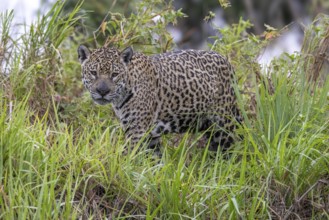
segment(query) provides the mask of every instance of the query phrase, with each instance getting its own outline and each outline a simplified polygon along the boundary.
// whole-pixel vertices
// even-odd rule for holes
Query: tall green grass
[[[246,94],[238,93],[239,101],[245,121],[238,132],[244,137],[231,148],[229,157],[207,151],[205,144],[198,141],[202,134],[186,134],[174,143],[170,137],[164,138],[163,157],[154,157],[141,145],[125,155],[125,141],[124,136],[110,108],[93,105],[88,95],[83,93],[80,80],[79,65],[76,59],[76,43],[65,38],[73,33],[72,25],[77,24],[79,7],[69,15],[61,15],[63,4],[57,3],[46,16],[29,28],[18,51],[13,49],[9,75],[1,74],[0,108],[0,219],[75,219],[79,218],[98,219],[110,218],[119,219],[267,219],[275,218],[290,219],[306,218],[323,219],[329,218],[329,106],[328,102],[329,80],[324,81],[320,87],[309,83],[306,76],[307,70],[302,63],[309,54],[299,54],[281,57],[273,62],[267,71],[262,70],[253,62],[256,55],[246,56],[250,51],[241,51],[237,48],[252,48],[255,54],[261,50],[257,36],[244,37],[244,29],[251,25],[241,20],[239,24],[222,32],[224,44],[215,43],[213,49],[228,54],[235,65],[242,64],[237,70],[240,89],[245,88],[241,82],[247,81],[254,98],[248,99]],[[3,34],[1,39],[7,39],[6,48],[15,48],[16,44]],[[0,22],[9,24],[10,16],[2,14]],[[255,112],[250,114],[247,106],[251,100]],[[260,79],[256,77],[255,71],[262,71],[264,77]],[[325,26],[311,26],[309,30],[315,29],[320,30]],[[316,41],[309,46],[309,51],[316,46]],[[321,40],[321,30],[317,38]],[[235,38],[229,37],[235,33]]]

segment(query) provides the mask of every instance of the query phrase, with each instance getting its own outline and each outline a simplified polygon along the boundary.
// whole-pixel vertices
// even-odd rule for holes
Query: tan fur
[[[79,55],[82,66],[82,76],[85,86],[90,92],[93,99],[99,104],[111,103],[116,114],[119,119],[127,137],[134,143],[138,142],[148,131],[149,133],[150,147],[156,147],[162,134],[173,132],[178,133],[185,132],[190,129],[200,131],[208,129],[208,137],[213,132],[211,143],[211,149],[216,150],[219,145],[224,149],[230,146],[233,141],[233,132],[236,127],[236,122],[242,121],[236,102],[236,98],[233,87],[234,81],[234,71],[227,59],[215,52],[188,50],[148,56],[141,53],[135,53],[129,48],[121,52],[114,48],[99,48],[90,53],[83,48],[79,48]]]

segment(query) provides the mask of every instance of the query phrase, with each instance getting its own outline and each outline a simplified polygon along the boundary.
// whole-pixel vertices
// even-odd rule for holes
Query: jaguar
[[[94,102],[101,105],[111,104],[125,134],[131,145],[135,145],[142,140],[146,141],[151,149],[160,149],[160,139],[163,134],[203,131],[205,136],[210,140],[209,149],[217,152],[218,147],[225,152],[232,144],[236,138],[234,134],[238,124],[242,122],[242,117],[240,113],[234,88],[236,83],[234,70],[227,58],[214,51],[194,50],[184,50],[152,55],[147,55],[133,51],[131,45],[123,50],[112,47],[106,47],[90,50],[81,44],[78,48],[78,58],[81,64],[83,84],[90,93]]]

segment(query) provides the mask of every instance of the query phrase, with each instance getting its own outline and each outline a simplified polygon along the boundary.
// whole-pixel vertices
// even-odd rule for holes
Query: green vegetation
[[[209,152],[199,140],[201,134],[181,136],[178,142],[172,136],[164,139],[163,158],[155,158],[141,145],[141,151],[136,151],[138,146],[127,155],[123,154],[125,142],[122,132],[109,106],[96,106],[83,90],[76,50],[78,43],[88,41],[74,31],[74,27],[82,17],[78,13],[80,5],[68,14],[62,12],[64,3],[58,2],[52,7],[51,11],[42,17],[15,40],[10,37],[12,12],[0,13],[1,36],[0,49],[1,72],[0,80],[0,219],[76,219],[81,217],[93,219],[118,218],[157,219],[267,219],[272,218],[293,219],[304,218],[325,219],[329,217],[329,80],[322,76],[321,83],[310,81],[309,70],[315,65],[316,49],[329,35],[325,32],[329,24],[329,17],[322,15],[307,29],[303,51],[292,55],[286,54],[272,62],[268,69],[262,70],[255,61],[263,46],[269,42],[268,38],[245,34],[251,23],[243,20],[229,28],[221,30],[222,38],[218,38],[210,48],[228,56],[237,70],[239,103],[243,111],[245,122],[238,132],[245,137],[232,147],[229,157]],[[99,31],[110,36],[107,43],[122,47],[130,43],[140,51],[155,53],[171,49],[173,44],[164,26],[184,15],[172,9],[171,4],[148,0],[136,5],[135,13],[126,18],[121,14],[113,14]],[[280,33],[270,28],[266,34],[273,36]],[[161,14],[160,24],[151,19]]]

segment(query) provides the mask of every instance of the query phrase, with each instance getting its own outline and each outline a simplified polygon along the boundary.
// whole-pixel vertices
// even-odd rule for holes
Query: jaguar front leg
[[[137,117],[139,116],[139,113],[136,118],[135,116],[134,118],[130,118],[129,123],[125,126],[123,126],[125,133],[126,138],[130,141],[129,146],[132,148],[139,144],[141,145],[143,144],[147,144],[147,148],[150,149],[154,150],[155,154],[159,154],[160,150],[160,136],[156,136],[152,135],[151,128],[152,130],[151,123],[151,116],[147,117],[147,113],[141,113],[141,117]],[[142,120],[139,119],[142,117]]]

